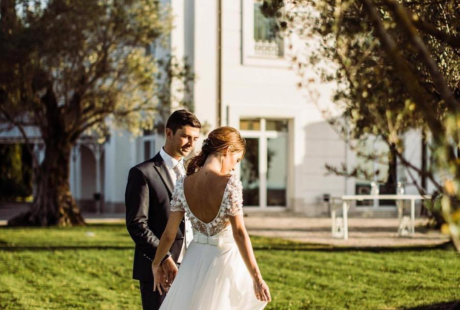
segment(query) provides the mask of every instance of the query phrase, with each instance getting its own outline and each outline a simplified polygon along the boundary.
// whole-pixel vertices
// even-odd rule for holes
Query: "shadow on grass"
[[[34,230],[47,230],[45,229],[54,230],[79,230],[93,228],[126,228],[126,224],[125,224],[121,222],[120,223],[116,222],[115,223],[111,222],[106,222],[108,223],[89,223],[85,226],[65,227],[59,227],[53,226],[49,227],[31,226],[23,226],[13,227],[5,225],[6,226],[0,226],[0,230],[29,230],[27,229]]]
[[[304,251],[327,252],[369,252],[373,253],[396,252],[412,252],[414,251],[419,252],[435,250],[455,251],[455,247],[451,241],[446,242],[442,244],[430,246],[410,246],[388,247],[367,247],[335,246],[322,244],[302,243],[284,243],[282,242],[278,243],[274,242],[268,245],[259,245],[259,242],[255,238],[253,245],[254,250],[265,251]]]
[[[34,251],[64,251],[71,250],[69,251],[92,250],[134,250],[134,246],[105,246],[101,245],[91,246],[83,246],[85,245],[79,246],[8,246],[0,245],[0,251],[11,252]]]
[[[456,300],[458,301],[447,302],[429,305],[420,306],[413,308],[404,308],[404,310],[456,310],[460,309],[460,300]]]
[[[255,236],[251,236],[255,250],[262,251],[306,251],[329,252],[371,252],[375,253],[388,252],[406,252],[440,250],[455,251],[452,242],[446,242],[442,244],[429,246],[368,247],[338,246],[314,243],[306,243],[291,241],[279,238],[270,238]],[[18,252],[23,251],[68,251],[83,250],[134,250],[134,244],[123,242],[111,241],[86,242],[82,239],[65,242],[65,237],[63,237],[61,242],[51,242],[48,244],[44,241],[34,242],[33,238],[31,239],[26,238],[17,243],[10,243],[7,237],[0,239],[0,251]],[[59,228],[54,227],[46,228],[39,228],[35,227],[25,228],[0,227],[0,231],[31,230],[31,234],[41,231],[46,233],[50,230],[61,231],[68,230],[71,235],[74,232],[79,234],[88,230],[109,232],[113,235],[123,237],[128,236],[124,223],[92,223],[83,227]]]
[[[439,250],[454,251],[454,247],[450,242],[436,246],[428,247],[372,247],[368,248],[356,247],[336,247],[319,244],[278,244],[274,243],[270,245],[257,245],[257,240],[252,248],[257,251],[300,251],[341,253],[344,252],[369,252],[373,253],[396,252],[405,252]],[[11,252],[36,251],[74,251],[97,250],[134,250],[134,245],[74,245],[70,246],[50,245],[14,245],[0,242],[0,251]]]

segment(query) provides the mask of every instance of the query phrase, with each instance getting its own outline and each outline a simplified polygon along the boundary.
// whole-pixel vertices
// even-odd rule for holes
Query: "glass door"
[[[266,184],[267,198],[267,206],[286,206],[287,194],[287,145],[288,141],[286,135],[280,135],[276,137],[267,138],[267,174],[266,178],[267,180]]]
[[[240,129],[242,134],[246,140],[246,154],[241,164],[241,178],[243,186],[243,197],[245,206],[250,207],[270,208],[277,207],[287,207],[288,161],[288,120],[242,119],[240,122]]]
[[[259,159],[260,147],[259,149],[260,139],[258,138],[246,138],[246,153],[244,158],[241,164],[241,178],[243,186],[243,200],[245,206],[260,206],[260,180],[259,163]]]

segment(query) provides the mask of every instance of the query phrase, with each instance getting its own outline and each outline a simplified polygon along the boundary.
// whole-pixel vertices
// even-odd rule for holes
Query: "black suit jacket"
[[[133,278],[145,282],[153,282],[153,278],[151,266],[154,257],[161,237],[165,229],[170,213],[170,202],[174,186],[167,168],[159,152],[155,157],[130,169],[125,195],[126,215],[126,223],[128,231],[135,243],[135,248],[133,272]],[[174,261],[177,262],[182,246],[184,239],[185,223],[183,220],[174,242],[168,255],[171,255]]]

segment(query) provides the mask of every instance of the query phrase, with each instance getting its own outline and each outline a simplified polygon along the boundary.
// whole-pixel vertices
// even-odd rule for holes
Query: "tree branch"
[[[436,181],[431,173],[428,173],[423,171],[419,168],[414,165],[405,158],[403,154],[402,154],[396,150],[395,149],[395,153],[404,166],[409,168],[411,168],[407,170],[409,174],[411,174],[410,169],[414,170],[416,172],[421,176],[424,177],[422,176],[428,177],[437,188],[438,190],[442,190],[442,185],[441,185]],[[412,177],[415,185],[416,183],[415,178]],[[389,146],[389,141],[385,140],[385,141]],[[416,185],[419,190],[420,193],[420,189],[422,189],[417,185]]]
[[[445,43],[456,49],[460,48],[460,36],[455,36],[447,34],[447,33],[440,30],[432,24],[422,21],[418,16],[412,15],[411,20],[414,26],[421,31],[432,36],[440,41]]]
[[[395,41],[387,32],[381,20],[381,16],[373,4],[372,0],[361,0],[373,26],[374,26],[377,36],[381,42],[386,54],[395,65],[394,67],[399,73],[407,88],[408,92],[412,98],[419,106],[418,109],[429,111],[433,108],[425,101],[425,91],[420,85],[416,77],[408,64],[401,54]],[[426,113],[426,121],[433,133],[436,133],[435,140],[437,145],[442,145],[444,141],[445,135],[443,126],[433,113]]]
[[[390,9],[400,22],[399,23],[408,35],[414,46],[418,50],[420,59],[426,66],[436,87],[443,99],[453,112],[460,115],[460,105],[456,100],[452,92],[445,81],[435,61],[431,58],[430,53],[422,39],[417,32],[406,9],[398,2],[394,0],[384,0]],[[364,1],[369,2],[369,0]]]

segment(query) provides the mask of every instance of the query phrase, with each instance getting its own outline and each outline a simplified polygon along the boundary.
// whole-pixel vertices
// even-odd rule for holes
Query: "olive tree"
[[[430,180],[442,195],[441,211],[446,221],[444,229],[450,233],[460,251],[460,163],[458,151],[460,138],[460,4],[453,0],[309,0],[291,1],[269,0],[264,2],[264,14],[278,17],[279,27],[299,38],[303,45],[292,56],[293,63],[301,79],[300,86],[308,91],[314,102],[316,98],[314,84],[319,81],[336,84],[333,100],[337,110],[342,112],[341,117],[333,116],[324,111],[329,121],[355,150],[371,136],[377,136],[388,145],[389,152],[404,166],[422,195],[426,193],[418,180]],[[431,151],[431,162],[429,166],[418,167],[405,157],[403,136],[410,130],[418,130]],[[366,171],[360,167],[349,168],[328,166],[329,170],[338,174],[366,178]],[[382,159],[382,154],[357,153],[368,160]],[[312,78],[311,71],[316,71],[317,79]]]
[[[0,7],[0,114],[1,122],[16,126],[22,133],[27,145],[28,133],[27,128],[34,127],[38,129],[45,148],[44,160],[39,166],[35,159],[36,193],[31,211],[9,221],[9,225],[83,225],[84,221],[70,191],[69,180],[69,166],[72,147],[82,135],[89,133],[103,139],[107,134],[109,127],[127,129],[135,135],[141,133],[143,128],[153,128],[159,107],[163,111],[166,103],[161,100],[172,99],[163,93],[170,90],[160,82],[170,81],[163,76],[171,73],[181,80],[191,75],[179,73],[177,64],[161,64],[150,51],[153,42],[163,42],[171,29],[172,21],[169,9],[156,0],[53,0],[43,1],[21,0],[2,0]]]

